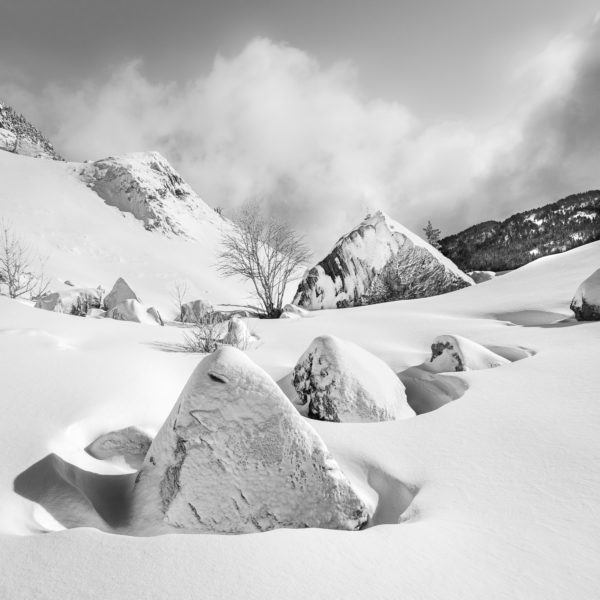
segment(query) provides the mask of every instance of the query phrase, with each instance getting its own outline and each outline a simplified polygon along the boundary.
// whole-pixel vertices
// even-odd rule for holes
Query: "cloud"
[[[209,204],[231,210],[249,198],[260,198],[273,213],[284,216],[307,236],[319,255],[335,242],[335,237],[357,222],[367,211],[382,208],[418,233],[428,218],[447,232],[493,216],[504,216],[525,204],[537,205],[591,184],[600,123],[596,99],[600,77],[596,31],[584,38],[562,36],[520,70],[513,82],[515,106],[492,124],[447,121],[425,124],[408,108],[395,102],[363,97],[353,65],[344,61],[325,67],[304,51],[265,39],[254,39],[236,57],[217,57],[209,73],[191,78],[186,84],[155,82],[144,76],[141,62],[131,62],[116,68],[109,77],[84,83],[77,89],[49,85],[39,99],[27,94],[21,85],[0,88],[0,94],[41,124],[60,151],[73,160],[93,159],[131,151],[159,149]]]

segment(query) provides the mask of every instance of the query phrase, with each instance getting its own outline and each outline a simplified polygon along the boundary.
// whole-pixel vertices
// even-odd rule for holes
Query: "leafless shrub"
[[[310,257],[310,252],[302,237],[297,234],[286,224],[272,217],[265,216],[257,202],[250,202],[245,204],[233,219],[237,229],[224,235],[217,265],[219,272],[226,276],[237,276],[250,281],[267,317],[276,319],[281,314],[285,289],[290,279]]]
[[[182,345],[182,349],[187,352],[210,353],[214,352],[218,347],[224,333],[224,320],[221,314],[213,311],[207,311],[205,314],[197,318],[195,322],[184,335],[184,341]]]
[[[47,291],[49,284],[43,273],[44,262],[37,259],[32,251],[14,232],[9,224],[3,220],[0,224],[0,290],[4,286],[9,297],[16,298],[29,294],[30,298],[37,298],[41,296]],[[40,264],[35,267],[36,261]]]

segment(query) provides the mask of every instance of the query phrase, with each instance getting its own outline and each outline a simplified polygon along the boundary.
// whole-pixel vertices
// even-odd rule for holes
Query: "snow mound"
[[[96,309],[101,308],[103,288],[70,288],[68,289],[48,294],[38,299],[35,304],[35,308],[56,312],[84,316],[92,309]]]
[[[279,318],[285,319],[304,318],[312,316],[310,311],[306,310],[295,305],[290,303],[283,306],[282,313]]]
[[[432,355],[429,364],[432,371],[439,373],[458,371],[477,370],[498,367],[510,363],[509,360],[493,352],[487,348],[473,341],[458,335],[443,335],[435,338],[431,347]]]
[[[203,201],[159,152],[139,152],[117,157],[110,157],[93,162],[75,166],[79,177],[109,205],[132,214],[137,219],[143,222],[145,228],[151,231],[159,231],[169,236],[179,236],[187,238],[201,239],[201,232],[198,228],[199,222],[210,223],[221,228],[226,228],[232,226]]]
[[[145,456],[151,444],[152,440],[146,433],[135,427],[129,427],[115,431],[109,432],[100,436],[84,449],[85,451],[93,457],[101,460],[105,460],[117,457],[123,457],[128,464],[136,469],[141,467]]]
[[[289,528],[313,527],[354,530],[359,528],[368,520],[367,510],[318,435],[298,413],[270,377],[241,351],[230,347],[223,347],[201,361],[192,374],[167,420],[154,439],[135,484],[133,502],[133,513],[139,522],[168,530],[172,528],[203,532],[246,533],[284,527]]]
[[[162,325],[164,324],[157,310],[153,307],[147,307],[143,305],[135,299],[130,299],[122,302],[107,312],[105,316],[116,320],[129,321],[139,323],[155,325]]]
[[[236,316],[228,321],[228,329],[223,339],[223,343],[241,349],[246,349],[249,345],[251,336],[247,323]]]
[[[214,310],[212,304],[200,299],[198,299],[193,301],[182,304],[181,308],[180,317],[181,322],[186,323],[194,323],[203,318],[206,314],[211,312]]]
[[[118,305],[127,300],[136,300],[137,302],[141,302],[140,298],[135,293],[123,278],[119,277],[111,290],[104,299],[104,308],[108,311],[114,308]]]
[[[307,406],[308,416],[321,420],[340,422],[374,422],[414,417],[415,413],[407,403],[404,386],[389,366],[377,357],[353,343],[331,336],[322,336],[315,339],[296,364],[293,375],[293,383],[299,402]]]
[[[497,274],[493,271],[471,271],[467,273],[473,280],[477,284],[485,282],[493,279]]]
[[[571,303],[570,307],[579,321],[589,321],[600,320],[600,269],[598,269],[580,284]]]
[[[338,240],[331,253],[317,265],[306,272],[293,300],[294,304],[310,310],[345,307],[438,295],[472,285],[473,281],[453,263],[425,241],[380,211],[373,216],[369,216],[356,228]]]

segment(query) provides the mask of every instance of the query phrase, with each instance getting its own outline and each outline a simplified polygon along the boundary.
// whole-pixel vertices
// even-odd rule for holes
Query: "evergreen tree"
[[[434,228],[430,220],[429,220],[426,227],[422,229],[425,233],[426,239],[429,244],[435,248],[439,250],[441,249],[440,241],[441,233],[440,229]]]

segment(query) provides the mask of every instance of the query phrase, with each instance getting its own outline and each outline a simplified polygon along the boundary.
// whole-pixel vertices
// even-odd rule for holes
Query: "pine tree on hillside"
[[[441,249],[440,241],[441,233],[440,229],[434,228],[430,220],[429,220],[426,227],[422,229],[425,233],[426,239],[429,244],[435,248],[439,250]]]

